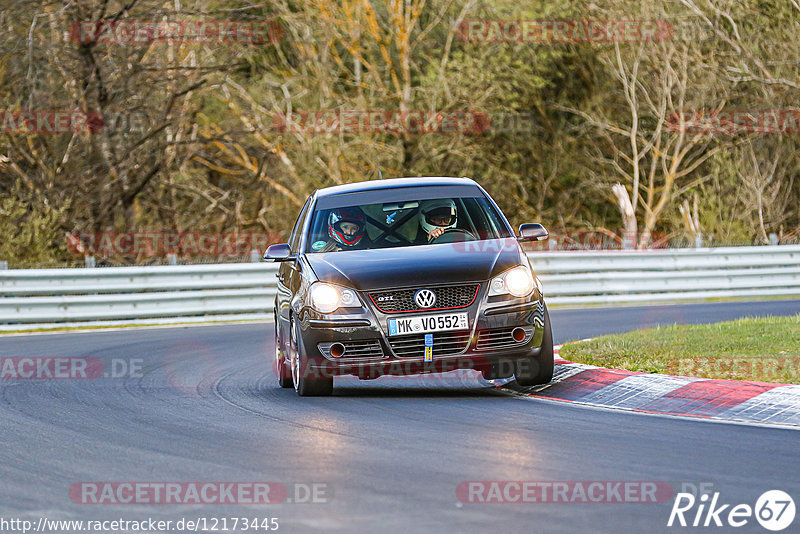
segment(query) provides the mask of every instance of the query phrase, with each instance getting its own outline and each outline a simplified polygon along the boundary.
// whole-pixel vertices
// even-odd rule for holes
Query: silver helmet
[[[432,200],[427,200],[420,202],[419,217],[421,227],[428,233],[437,228],[443,228],[447,229],[455,227],[457,222],[457,211],[455,202],[451,199],[436,199]],[[434,224],[433,220],[444,221],[447,224]]]

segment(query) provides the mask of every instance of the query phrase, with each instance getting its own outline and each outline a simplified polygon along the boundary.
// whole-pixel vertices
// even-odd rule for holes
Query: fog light
[[[512,334],[513,339],[518,343],[523,341],[526,337],[526,333],[524,329],[519,327],[513,329]]]

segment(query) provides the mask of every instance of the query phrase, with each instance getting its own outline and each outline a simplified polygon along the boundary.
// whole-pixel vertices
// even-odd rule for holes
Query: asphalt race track
[[[4,518],[92,519],[279,518],[279,532],[403,532],[638,533],[696,531],[715,532],[729,529],[666,527],[673,500],[660,503],[460,503],[456,486],[466,481],[666,481],[679,490],[682,484],[712,484],[722,504],[753,504],[767,490],[780,489],[799,499],[800,433],[793,430],[700,421],[590,408],[562,402],[514,397],[475,377],[382,378],[374,381],[338,381],[333,398],[300,398],[290,389],[280,389],[270,368],[272,323],[0,337],[0,357],[85,357],[102,359],[105,369],[132,376],[93,379],[3,380],[0,384],[0,515]],[[262,505],[79,504],[70,499],[69,486],[84,481],[261,481],[280,482],[289,489],[289,499],[303,500],[305,488],[317,482],[328,494],[327,502]],[[659,324],[713,322],[748,315],[790,315],[800,311],[798,299],[761,302],[551,310],[556,343]],[[767,532],[753,518],[736,532]],[[784,532],[797,532],[800,519]]]

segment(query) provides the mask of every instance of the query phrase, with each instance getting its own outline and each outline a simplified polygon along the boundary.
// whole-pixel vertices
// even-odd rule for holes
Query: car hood
[[[515,238],[504,239],[380,249],[307,254],[306,258],[319,280],[342,285],[363,291],[390,288],[417,286],[427,284],[457,283],[487,280],[505,270],[524,263],[524,254]]]

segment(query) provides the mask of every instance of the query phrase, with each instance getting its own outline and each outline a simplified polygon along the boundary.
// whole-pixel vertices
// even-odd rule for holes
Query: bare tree
[[[605,106],[593,112],[567,107],[595,127],[605,141],[598,163],[610,166],[623,186],[613,189],[613,196],[619,204],[626,234],[636,231],[638,235],[637,247],[644,248],[650,244],[653,232],[665,211],[686,192],[709,178],[700,173],[703,164],[724,147],[718,139],[699,131],[692,132],[679,123],[686,110],[701,109],[711,101],[702,97],[716,93],[712,103],[717,110],[726,103],[725,95],[713,86],[711,59],[696,44],[667,39],[662,42],[642,42],[634,44],[614,43],[612,51],[602,57],[612,70],[623,99],[618,106]],[[624,193],[628,195],[627,201],[620,200]]]

